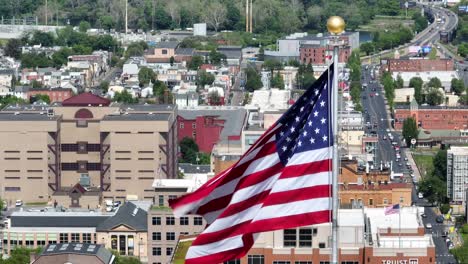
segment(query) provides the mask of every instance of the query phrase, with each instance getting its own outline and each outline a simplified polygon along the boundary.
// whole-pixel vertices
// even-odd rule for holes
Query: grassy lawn
[[[173,264],[184,264],[185,262],[185,257],[189,247],[190,247],[193,241],[183,241],[185,242],[180,242],[178,245],[177,250],[175,253],[174,260]]]
[[[425,155],[414,153],[413,154],[413,158],[417,166],[418,167],[422,177],[424,177],[427,175],[431,174],[434,169],[433,161],[434,157],[431,155]],[[426,172],[426,174],[423,173]]]
[[[461,247],[455,248],[449,251],[455,256],[459,263],[468,263],[468,224],[465,224],[463,228],[460,229],[460,232],[463,239],[464,243]]]

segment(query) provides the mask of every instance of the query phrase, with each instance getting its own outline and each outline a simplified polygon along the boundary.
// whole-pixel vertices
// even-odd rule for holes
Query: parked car
[[[448,236],[448,232],[447,231],[443,231],[442,233],[442,237],[447,237]]]
[[[21,200],[16,200],[15,205],[16,207],[20,207],[23,206],[23,201]]]
[[[427,229],[432,229],[432,224],[431,223],[427,223],[426,226]]]
[[[438,215],[436,218],[436,222],[439,223],[443,223],[444,221],[444,216],[442,215]]]
[[[418,196],[419,199],[423,199],[424,197],[422,192],[420,192],[419,191]]]
[[[424,213],[422,213],[421,216],[422,218],[426,218],[428,216]]]

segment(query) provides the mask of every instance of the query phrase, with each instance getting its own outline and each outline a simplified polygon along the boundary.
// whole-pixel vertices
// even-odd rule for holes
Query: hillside
[[[328,17],[332,15],[341,15],[347,22],[348,29],[355,29],[360,25],[367,24],[376,15],[382,15],[395,16],[401,13],[398,0],[253,0],[254,7],[253,11],[254,31],[258,33],[274,32],[279,33],[290,33],[298,30],[315,32],[323,31]],[[243,30],[245,26],[245,0],[128,0],[128,26],[132,29],[154,30],[192,27],[193,23],[206,22],[214,30]],[[47,16],[48,24],[77,25],[82,21],[88,21],[92,27],[120,30],[124,29],[125,1],[119,0],[0,0],[0,15],[6,19],[32,17],[38,16],[39,23],[44,24]]]

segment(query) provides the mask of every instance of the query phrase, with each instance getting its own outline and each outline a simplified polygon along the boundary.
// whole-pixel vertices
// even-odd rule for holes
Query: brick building
[[[327,56],[331,56],[333,52],[333,46],[326,46],[311,44],[302,44],[299,49],[300,55],[300,62],[303,64],[311,64],[315,65],[326,64]],[[352,51],[350,46],[345,46],[340,48],[339,55],[339,63],[346,63]]]
[[[41,88],[39,89],[31,89],[27,92],[27,96],[29,100],[36,95],[40,94],[49,96],[50,100],[51,103],[56,102],[62,102],[67,99],[73,96],[73,91],[70,89],[66,88],[62,88],[46,89]]]
[[[363,206],[371,208],[378,207],[383,207],[398,203],[402,206],[411,206],[411,201],[412,185],[404,183],[382,183],[380,184],[376,183],[372,184],[364,183],[365,184],[355,185],[346,184],[340,185],[340,190],[339,194],[340,206],[343,208],[359,208]]]
[[[454,107],[432,106],[420,106],[413,100],[410,105],[396,105],[394,110],[395,128],[397,130],[402,130],[404,119],[411,117],[415,118],[418,126],[427,130],[445,130],[449,129],[454,130],[464,130],[468,129],[468,107]]]
[[[200,152],[211,153],[214,145],[221,141],[231,144],[240,143],[243,123],[246,115],[246,109],[234,107],[215,107],[202,106],[195,108],[179,109],[177,118],[178,132],[178,140],[180,141],[185,137],[192,138],[198,144]]]
[[[381,71],[400,72],[418,72],[441,71],[453,71],[454,67],[454,63],[452,59],[439,59],[431,60],[426,58],[414,59],[405,58],[403,59],[392,59],[382,60],[382,64]]]
[[[416,207],[403,207],[400,214],[384,215],[384,208],[341,209],[338,215],[339,235],[339,263],[352,264],[396,263],[417,264],[427,264],[436,263],[435,247],[431,233],[426,235],[421,216],[422,212]],[[330,263],[331,245],[331,224],[322,224],[260,233],[253,246],[243,258],[226,262],[230,264],[284,264],[288,263],[303,264],[315,263],[320,264]],[[185,255],[186,247],[179,247],[180,252],[175,254]]]

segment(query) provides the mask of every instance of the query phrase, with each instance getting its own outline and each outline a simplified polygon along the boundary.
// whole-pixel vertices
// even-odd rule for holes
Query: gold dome
[[[337,35],[342,33],[344,31],[345,27],[345,23],[343,19],[341,17],[337,16],[331,16],[327,21],[327,28],[330,33],[333,34]]]

